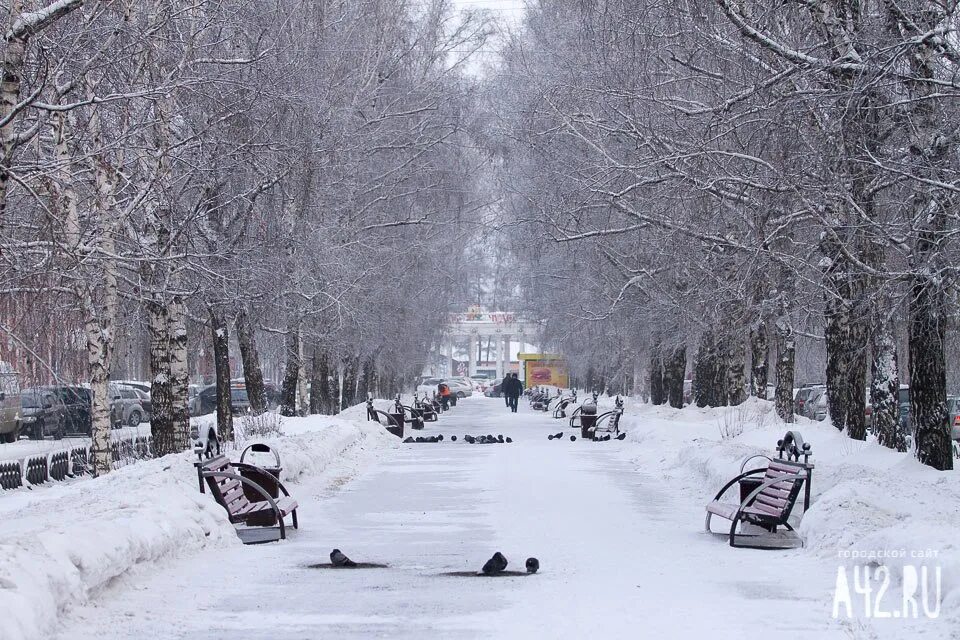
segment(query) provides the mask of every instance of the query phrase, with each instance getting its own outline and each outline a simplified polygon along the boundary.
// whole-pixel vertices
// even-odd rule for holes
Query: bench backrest
[[[803,464],[780,460],[771,460],[762,479],[763,483],[780,478],[785,478],[780,482],[774,483],[762,490],[755,498],[751,506],[774,517],[785,519],[789,515],[798,496],[803,483],[807,477],[807,471]],[[799,474],[800,478],[791,477]]]
[[[206,481],[211,493],[220,504],[224,506],[230,516],[236,515],[250,503],[244,493],[242,484],[238,479],[222,477],[206,477]],[[233,468],[228,459],[224,456],[211,459],[202,465],[203,472],[223,472],[237,474],[237,470]]]

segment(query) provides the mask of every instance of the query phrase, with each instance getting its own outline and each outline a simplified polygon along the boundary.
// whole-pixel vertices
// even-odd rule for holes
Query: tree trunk
[[[171,377],[171,416],[174,440],[174,451],[184,451],[190,447],[189,383],[189,372],[187,359],[188,345],[186,322],[187,311],[183,299],[176,295],[169,306],[169,362]]]
[[[152,409],[151,426],[154,450],[154,454],[158,457],[177,452],[173,412],[172,387],[169,345],[170,341],[169,328],[169,314],[167,306],[161,300],[152,300],[147,303],[148,327],[150,342],[151,396]]]
[[[310,402],[307,384],[308,381],[303,337],[298,338],[298,364],[299,362],[297,392],[298,405],[297,414],[301,416],[309,414]]]
[[[284,416],[297,416],[297,394],[300,371],[302,367],[300,360],[301,349],[298,322],[291,322],[288,327],[288,332],[286,338],[286,354],[287,358],[284,378],[282,383],[280,413]]]
[[[728,405],[735,406],[741,404],[746,400],[745,358],[746,354],[745,343],[736,336],[729,336],[724,340],[726,357],[726,388]]]
[[[241,309],[236,319],[237,338],[244,370],[245,385],[250,405],[250,410],[253,415],[259,415],[267,411],[267,405],[262,371],[256,346],[254,330],[250,323],[246,310]]]
[[[660,343],[655,343],[652,347],[651,351],[650,368],[650,400],[653,405],[661,405],[665,403],[666,399],[663,361],[661,347]]]
[[[752,328],[750,337],[751,357],[751,393],[756,397],[767,400],[768,370],[768,360],[769,342],[767,332],[766,323],[761,320]]]
[[[231,397],[231,377],[229,351],[229,327],[222,310],[211,306],[209,312],[213,343],[213,347],[217,404],[217,430],[220,438],[224,441],[233,441],[234,437]]]
[[[355,396],[357,380],[357,357],[347,357],[343,359],[341,368],[342,372],[339,401],[338,413],[355,404],[354,400]]]
[[[321,374],[322,365],[321,360],[323,356],[315,346],[312,351],[310,373],[310,393],[309,414],[318,414],[322,413],[322,389],[325,384],[325,381]]]
[[[777,321],[775,334],[777,351],[776,372],[775,405],[778,416],[786,423],[794,423],[794,401],[793,397],[795,364],[795,342],[792,329],[784,317]]]
[[[901,451],[906,451],[906,438],[900,426],[899,405],[899,383],[896,347],[891,325],[886,315],[886,305],[875,309],[871,340],[872,348],[871,385],[870,389],[873,429],[881,445]],[[884,295],[881,300],[888,302]]]
[[[670,356],[664,363],[663,385],[665,388],[665,393],[666,399],[673,408],[679,409],[683,409],[683,390],[685,374],[686,360],[686,347],[682,346],[672,350]]]
[[[726,406],[728,401],[728,368],[725,357],[726,348],[724,342],[712,329],[708,329],[701,336],[695,366],[694,394],[697,405],[701,407],[711,407]]]
[[[939,470],[954,469],[946,400],[945,333],[946,325],[943,250],[940,243],[948,233],[948,217],[955,214],[956,206],[949,192],[933,185],[949,183],[952,179],[950,159],[954,152],[955,136],[950,116],[935,108],[936,104],[931,98],[940,88],[932,82],[939,57],[926,39],[912,50],[908,58],[915,80],[906,80],[912,98],[911,139],[910,150],[917,161],[913,173],[927,180],[922,184],[914,185],[913,221],[919,228],[911,265],[913,273],[909,312],[910,397],[916,455],[921,462]],[[927,19],[936,20],[937,9],[933,7],[927,16],[917,10],[915,18],[922,29]]]

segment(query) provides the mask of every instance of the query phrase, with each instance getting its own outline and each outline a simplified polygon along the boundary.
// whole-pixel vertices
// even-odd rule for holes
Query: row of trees
[[[188,382],[198,343],[212,355],[220,397],[218,419],[222,437],[230,438],[230,348],[237,346],[253,411],[266,406],[258,341],[283,344],[283,412],[331,412],[373,389],[391,393],[420,369],[431,344],[437,343],[457,276],[447,268],[470,242],[470,228],[455,225],[474,206],[469,193],[476,163],[464,139],[475,88],[462,71],[463,61],[485,40],[489,27],[473,13],[454,14],[447,0],[275,1],[208,0],[186,3],[171,0],[15,0],[5,5],[0,95],[0,331],[14,365],[59,381],[87,381],[93,393],[93,447],[97,473],[110,470],[108,383],[119,360],[116,345],[142,342],[149,355],[155,453],[160,455],[189,447]],[[83,371],[64,371],[62,353],[85,353]]]
[[[532,313],[551,318],[546,335],[571,355],[576,368],[608,371],[607,377],[648,379],[654,399],[680,406],[686,349],[696,349],[694,393],[699,404],[735,404],[775,382],[777,411],[791,421],[798,344],[822,342],[825,354],[820,374],[826,381],[833,424],[857,440],[866,438],[865,412],[872,406],[873,428],[882,444],[904,450],[897,396],[901,381],[910,383],[914,449],[920,461],[941,470],[953,467],[946,404],[947,332],[956,302],[958,158],[958,3],[932,0],[790,0],[773,5],[759,0],[687,0],[669,3],[619,0],[541,0],[531,3],[523,27],[509,40],[487,93],[490,123],[504,138],[492,138],[508,215],[521,221],[513,251],[528,277],[524,287]]]

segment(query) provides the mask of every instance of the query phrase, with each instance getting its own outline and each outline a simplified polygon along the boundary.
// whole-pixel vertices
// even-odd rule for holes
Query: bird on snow
[[[548,436],[548,440],[553,440],[555,436],[553,434],[549,434]]]
[[[625,439],[626,435],[626,432],[623,432],[619,434],[616,439],[621,441]]]
[[[513,442],[511,438],[509,437],[508,437],[504,440],[506,440],[506,443],[511,443]]]
[[[487,575],[501,572],[505,570],[508,564],[507,559],[498,551],[485,563],[482,569],[482,572]]]
[[[457,441],[457,437],[458,436],[454,435],[452,436],[451,437],[451,441],[455,442]]]
[[[330,554],[331,563],[336,567],[356,567],[356,563],[343,554],[339,549],[334,549]]]
[[[559,433],[553,436],[556,439],[561,439],[563,436],[563,432],[559,432]]]
[[[415,441],[412,437],[408,437],[402,441],[405,443],[414,443]]]
[[[471,444],[475,443],[476,439],[473,436],[469,435],[464,435],[464,440]]]
[[[440,434],[437,436],[437,440],[439,441],[443,441],[444,438],[442,434]]]
[[[571,435],[570,437],[570,441],[573,442],[577,439],[575,435]]]
[[[497,439],[498,443],[504,443],[504,437],[502,434],[498,434]]]
[[[535,573],[539,570],[539,561],[535,557],[531,557],[526,560],[526,568],[527,572],[532,574]]]

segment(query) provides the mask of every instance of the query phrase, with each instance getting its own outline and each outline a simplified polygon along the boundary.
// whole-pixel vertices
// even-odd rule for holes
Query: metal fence
[[[5,490],[17,489],[29,485],[38,485],[53,481],[63,481],[67,479],[92,474],[92,453],[90,445],[81,445],[60,448],[45,452],[7,460],[0,460],[0,489]],[[138,436],[116,439],[110,444],[114,469],[126,466],[139,460],[153,458],[152,436]]]

